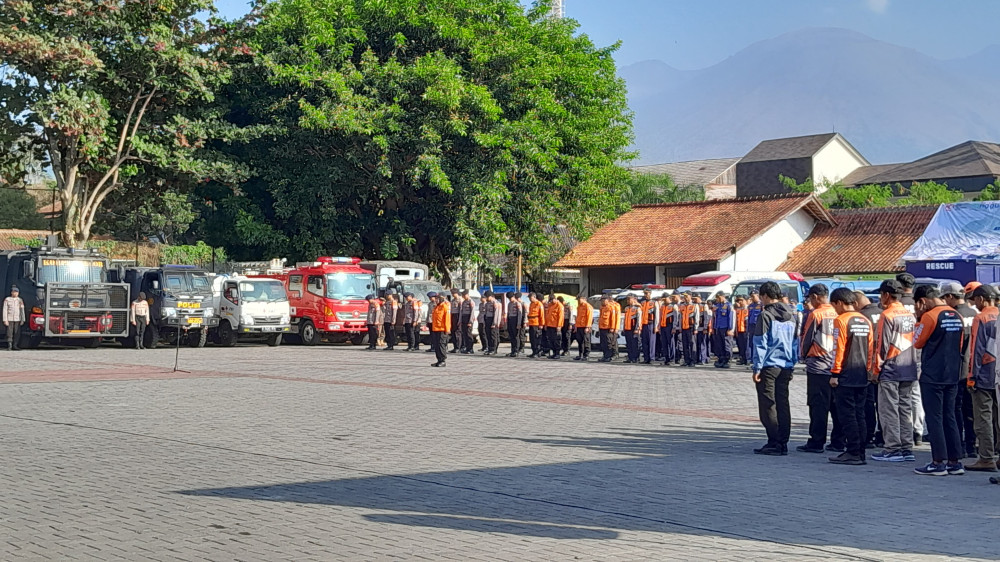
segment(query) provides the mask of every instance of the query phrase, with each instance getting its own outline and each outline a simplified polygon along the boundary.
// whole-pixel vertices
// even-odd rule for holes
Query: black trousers
[[[488,328],[486,324],[481,321],[478,325],[478,330],[480,338],[480,351],[488,351],[488,339],[486,335]]]
[[[419,328],[414,329],[414,324],[410,323],[404,323],[404,333],[408,344],[407,349],[419,349]]]
[[[561,328],[555,327],[545,327],[545,334],[548,344],[548,348],[553,356],[558,356],[561,348]]]
[[[144,335],[148,322],[148,318],[146,317],[137,315],[135,319],[136,336],[136,349],[144,349]]]
[[[561,330],[561,345],[560,349],[564,354],[568,354],[571,344],[571,337],[573,333],[573,329],[571,326],[569,321],[567,320],[564,324]]]
[[[459,349],[469,352],[473,351],[474,344],[473,339],[473,332],[471,319],[462,319],[462,324],[460,328],[461,336],[461,344]],[[482,337],[481,332],[479,337]]]
[[[683,345],[682,345],[684,361],[685,365],[692,365],[696,363],[695,333],[693,329],[682,329],[681,333]]]
[[[484,332],[486,336],[484,344],[488,352],[494,353],[497,351],[499,344],[499,327],[494,324],[494,318],[487,318],[487,322],[483,324],[484,328]]]
[[[865,407],[866,428],[865,441],[866,444],[874,441],[878,422],[877,411],[878,388],[876,383],[870,383],[867,388]]]
[[[519,353],[519,327],[515,324],[508,323],[506,328],[508,337],[510,344],[511,349],[511,353]]]
[[[955,414],[958,421],[958,428],[960,436],[960,442],[964,444],[964,451],[971,452],[975,451],[976,439],[971,394],[964,379],[958,383],[958,389],[956,395],[956,410]]]
[[[451,314],[451,330],[450,334],[451,338],[451,343],[454,350],[458,350],[462,348],[462,332],[460,324],[459,315],[457,314]]]
[[[635,362],[639,361],[640,351],[639,334],[632,330],[626,330],[624,334],[626,341],[626,352],[628,361]]]
[[[836,387],[835,392],[836,407],[839,415],[844,436],[847,453],[864,458],[865,452],[865,444],[864,440],[867,433],[866,427],[865,406],[867,398],[867,385],[862,387]]]
[[[613,342],[612,338],[613,331],[606,329],[599,329],[599,343],[602,354],[602,358],[609,360],[613,357],[612,348],[615,342]]]
[[[748,362],[749,332],[737,332],[735,338],[741,362],[745,363]]]
[[[537,356],[542,354],[544,349],[542,340],[544,339],[541,326],[529,326],[528,329],[532,356]]]
[[[720,363],[727,364],[731,361],[732,356],[733,336],[728,335],[728,331],[724,329],[719,330],[715,330],[712,335],[714,342],[714,346],[715,353]]]
[[[760,420],[766,431],[769,446],[787,446],[791,428],[791,419],[789,399],[789,385],[792,378],[792,369],[781,369],[777,367],[765,367],[760,372],[760,381],[756,385]]]
[[[368,349],[375,349],[379,338],[379,325],[367,325],[368,337]]]
[[[434,350],[436,359],[438,363],[445,363],[447,358],[448,346],[448,333],[444,332],[437,332],[431,331],[431,345]]]
[[[814,448],[823,448],[827,441],[828,418],[832,417],[832,430],[829,441],[833,445],[837,447],[844,447],[845,443],[840,419],[834,398],[834,389],[829,385],[830,376],[818,374],[806,374],[807,388],[807,402],[810,417],[808,446]]]
[[[387,349],[393,349],[397,343],[397,337],[395,327],[395,325],[390,323],[383,323],[384,328],[385,340]]]
[[[589,357],[591,349],[591,328],[576,327],[576,338],[578,346],[578,356]]]
[[[527,331],[526,327],[522,325],[518,327],[517,333],[518,345],[518,352],[523,354],[525,347],[525,343],[527,335],[526,332]]]
[[[674,334],[674,360],[675,364],[680,364],[682,360],[684,351],[682,334],[681,330],[677,330]]]
[[[8,349],[18,349],[21,321],[10,321],[8,326],[6,328],[6,340],[8,345]]]
[[[955,404],[958,388],[956,384],[939,385],[928,383],[920,382],[921,398],[925,416],[925,428],[928,434],[932,452],[932,459],[937,463],[947,460],[951,462],[956,462],[963,457],[962,445],[960,440],[958,428],[958,421],[955,416]]]

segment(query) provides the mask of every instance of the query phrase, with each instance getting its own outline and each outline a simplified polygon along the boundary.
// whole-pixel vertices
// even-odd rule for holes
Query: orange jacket
[[[624,316],[624,323],[623,330],[635,332],[640,325],[641,310],[639,306],[634,306],[630,305],[625,308],[623,312]]]
[[[675,321],[674,312],[674,306],[668,302],[660,305],[660,315],[659,328],[672,328]]]
[[[654,300],[650,299],[642,302],[640,306],[641,311],[640,320],[641,327],[655,322],[656,304]]]
[[[605,304],[601,306],[598,327],[601,330],[618,330],[618,312],[615,307],[613,302],[609,301]]]
[[[691,329],[695,329],[699,326],[700,314],[700,306],[693,303],[685,303],[680,306],[681,318],[681,328],[685,330]]]
[[[589,328],[592,326],[593,312],[594,308],[589,302],[581,299],[578,303],[575,327],[580,328]]]
[[[447,301],[443,300],[433,308],[431,332],[451,332],[451,327],[450,306]]]
[[[748,326],[747,322],[749,314],[749,310],[745,307],[735,309],[736,323],[736,333],[742,333],[746,332]]]
[[[530,303],[527,318],[527,325],[530,327],[544,326],[544,313],[541,301],[536,300]]]
[[[551,328],[562,328],[564,321],[564,308],[563,304],[557,301],[552,301],[547,307],[545,314],[545,326]]]

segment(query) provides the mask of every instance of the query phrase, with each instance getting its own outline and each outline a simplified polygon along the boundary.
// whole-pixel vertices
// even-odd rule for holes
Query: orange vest
[[[434,308],[432,316],[432,324],[431,331],[436,332],[450,332],[451,330],[450,305],[445,301],[440,303]]]
[[[656,305],[653,300],[646,300],[641,305],[641,315],[640,322],[642,326],[645,326],[654,322],[655,322],[655,313]]]
[[[637,306],[627,306],[625,310],[623,311],[625,315],[623,329],[626,331],[634,331],[640,321],[641,309]]]
[[[742,333],[747,331],[747,322],[749,314],[749,310],[746,308],[739,308],[735,309],[736,315],[736,332]]]
[[[580,328],[588,328],[592,326],[593,306],[583,299],[578,302],[575,327]]]
[[[557,301],[553,301],[548,306],[545,315],[545,326],[552,328],[562,328],[564,321],[564,308],[563,304]]]
[[[693,304],[687,304],[681,305],[680,309],[682,314],[681,323],[682,329],[691,329],[695,326],[693,322],[695,314],[699,314],[700,312],[698,305],[691,303]]]
[[[533,327],[542,326],[544,317],[543,306],[541,302],[536,300],[530,303],[528,312],[527,323],[528,327]]]
[[[617,322],[617,312],[613,303],[609,302],[601,306],[600,313],[599,322],[598,326],[600,330],[617,330],[618,325]]]
[[[660,306],[660,317],[659,328],[665,328],[669,327],[676,320],[673,318],[668,316],[672,311],[672,305],[669,303],[665,303]]]

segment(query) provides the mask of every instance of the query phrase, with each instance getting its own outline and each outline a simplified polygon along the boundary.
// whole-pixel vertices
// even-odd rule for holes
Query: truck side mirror
[[[155,290],[159,290],[160,287],[159,282],[158,280],[153,280],[151,284],[152,288]]]
[[[35,275],[35,271],[34,262],[30,261],[24,261],[24,277],[30,279],[34,279]]]

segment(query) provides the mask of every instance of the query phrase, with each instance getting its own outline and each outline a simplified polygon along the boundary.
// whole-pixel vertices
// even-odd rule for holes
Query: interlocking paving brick
[[[749,372],[481,357],[450,357],[446,369],[431,369],[429,353],[369,353],[350,346],[240,346],[233,348],[182,349],[176,374],[172,348],[142,352],[106,346],[98,350],[47,349],[0,355],[0,559],[159,560],[366,560],[370,559],[485,560],[802,560],[996,558],[995,546],[987,539],[1000,512],[985,476],[922,478],[911,473],[913,465],[828,466],[824,455],[753,456],[749,449],[764,442]],[[794,445],[803,440],[807,420],[803,375],[792,381]]]

